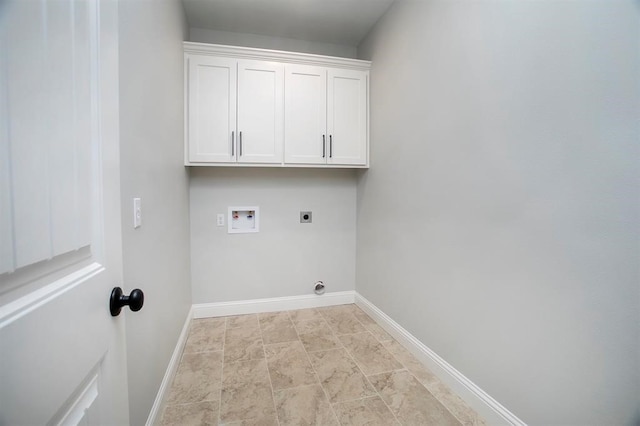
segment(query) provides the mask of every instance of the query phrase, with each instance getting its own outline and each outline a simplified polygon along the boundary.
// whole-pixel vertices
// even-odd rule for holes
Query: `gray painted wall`
[[[340,45],[328,43],[306,41],[281,37],[275,37],[252,34],[223,31],[211,30],[199,28],[191,28],[189,41],[258,48],[289,51],[333,56],[352,58],[356,58],[357,52],[357,48],[353,46]]]
[[[360,174],[358,192],[356,289],[497,400],[529,424],[636,424],[640,422],[639,269],[640,143],[640,10],[636,1],[436,1],[422,2],[398,0],[359,47],[359,57],[373,61],[371,76],[371,169]]]
[[[139,286],[145,293],[145,307],[138,313],[126,311],[130,415],[131,425],[141,425],[145,423],[191,305],[189,249],[188,175],[183,165],[183,75],[182,42],[188,34],[181,3],[176,0],[150,1],[120,1],[120,108],[124,277],[123,289],[127,292]],[[133,230],[132,197],[142,197],[143,223],[141,228]]]
[[[205,303],[313,294],[313,286],[316,280],[323,280],[328,292],[355,290],[356,202],[356,179],[354,170],[289,169],[269,168],[216,168],[192,167],[190,187],[192,289],[194,303]],[[227,234],[227,227],[216,227],[216,214],[223,213],[226,217],[229,206],[255,206],[260,208],[260,232],[251,234]],[[312,224],[300,224],[299,211],[313,211]]]

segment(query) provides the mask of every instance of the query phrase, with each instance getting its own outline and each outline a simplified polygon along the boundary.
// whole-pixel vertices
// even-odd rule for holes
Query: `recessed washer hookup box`
[[[228,233],[254,233],[259,232],[259,206],[243,206],[241,207],[228,207]]]

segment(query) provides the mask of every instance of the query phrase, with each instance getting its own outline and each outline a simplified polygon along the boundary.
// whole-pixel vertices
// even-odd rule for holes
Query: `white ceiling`
[[[386,11],[394,0],[183,0],[189,26],[195,28],[246,33],[352,46],[357,46],[371,28]]]

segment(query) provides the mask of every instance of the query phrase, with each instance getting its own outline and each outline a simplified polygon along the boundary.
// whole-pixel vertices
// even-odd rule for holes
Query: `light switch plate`
[[[225,215],[221,213],[217,214],[217,226],[224,226],[225,222],[224,217]]]
[[[142,224],[142,219],[141,202],[141,198],[134,198],[133,201],[134,224],[134,228],[139,228]]]

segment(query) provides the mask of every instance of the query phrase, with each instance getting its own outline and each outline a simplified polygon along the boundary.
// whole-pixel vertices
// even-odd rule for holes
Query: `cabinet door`
[[[368,145],[367,80],[368,73],[364,71],[333,69],[328,69],[328,96],[327,119],[328,131],[330,139],[329,146],[328,164],[351,165],[367,165]]]
[[[282,64],[258,61],[251,61],[239,60],[238,65],[238,162],[251,163],[282,163],[282,158],[284,110],[283,106],[284,88],[284,70]]]
[[[328,137],[326,130],[327,73],[325,68],[310,66],[287,65],[285,76],[285,163],[294,164],[325,164],[328,153]]]
[[[237,75],[236,66],[237,60],[204,56],[189,55],[187,59],[188,75],[187,125],[188,151],[188,162],[235,162],[232,145],[236,126],[236,85]]]

